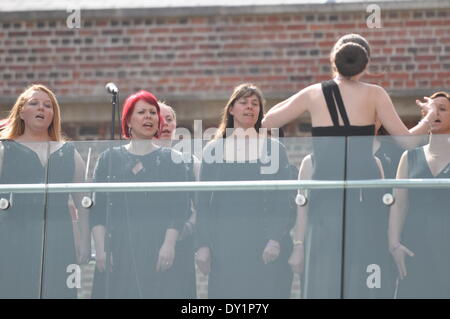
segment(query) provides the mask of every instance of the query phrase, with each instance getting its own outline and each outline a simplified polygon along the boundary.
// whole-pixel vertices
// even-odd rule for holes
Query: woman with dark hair
[[[100,291],[104,288],[107,298],[182,298],[186,297],[177,284],[169,280],[174,274],[173,265],[175,257],[175,248],[179,232],[183,225],[184,219],[190,208],[189,196],[183,192],[126,192],[122,193],[97,193],[95,204],[91,211],[91,223],[95,240],[96,256],[96,275],[100,272],[105,272],[105,287],[99,287],[99,280],[93,298],[103,297]],[[152,139],[161,132],[162,121],[159,105],[154,95],[146,91],[140,91],[128,97],[124,104],[122,115],[122,135],[130,141],[126,145],[110,148],[99,156],[94,173],[94,182],[157,182],[186,181],[186,169],[179,159],[180,154],[170,149],[155,145]]]
[[[399,282],[397,298],[450,298],[450,277],[448,273],[450,262],[450,256],[448,245],[450,238],[450,216],[449,212],[450,202],[448,189],[426,188],[416,188],[412,189],[394,189],[394,195],[396,199],[390,210],[388,237],[389,241],[389,250],[397,267]],[[450,94],[443,92],[436,92],[430,98],[436,101],[437,109],[437,115],[435,121],[431,123],[431,133],[428,144],[405,152],[402,156],[398,168],[397,179],[419,179],[450,178]]]
[[[330,55],[330,59],[333,71],[334,79],[309,86],[294,95],[271,108],[262,121],[263,127],[272,128],[280,127],[294,120],[306,112],[310,113],[312,125],[312,136],[340,136],[373,135],[375,122],[378,117],[382,124],[391,135],[420,135],[427,134],[430,124],[435,117],[435,109],[432,104],[432,100],[427,99],[428,103],[420,103],[421,107],[428,111],[431,107],[432,112],[427,112],[427,116],[413,128],[408,130],[397,114],[390,98],[384,89],[379,86],[370,84],[360,81],[364,75],[370,60],[371,51],[368,41],[360,35],[354,34],[348,34],[341,37],[335,44]]]
[[[90,237],[87,212],[81,205],[82,193],[71,193],[78,212],[80,228],[80,240],[75,242],[74,239],[71,214],[69,208],[69,193],[53,194],[38,194],[6,194],[2,196],[10,200],[10,207],[0,213],[0,298],[77,298],[77,290],[68,286],[68,267],[80,263],[86,263],[90,254],[89,247]],[[84,182],[84,162],[72,143],[66,142],[62,135],[61,128],[60,106],[53,92],[44,85],[36,84],[27,88],[17,99],[7,119],[3,121],[0,136],[2,140],[0,144],[0,184],[34,184]]]
[[[346,34],[335,43],[330,56],[334,79],[309,86],[273,107],[263,119],[263,127],[273,128],[283,126],[306,112],[310,113],[312,125],[313,153],[303,164],[311,168],[311,179],[334,180],[379,179],[384,177],[380,161],[372,155],[372,137],[375,132],[375,122],[377,117],[391,135],[427,134],[430,124],[436,117],[435,105],[432,100],[418,104],[423,108],[429,110],[426,117],[413,128],[408,130],[397,114],[390,98],[383,88],[361,81],[370,61],[371,49],[366,39],[356,34]],[[294,248],[291,264],[300,265],[306,257],[303,293],[306,298],[336,298],[340,297],[361,298],[387,297],[391,292],[389,257],[384,250],[385,237],[383,233],[387,223],[387,209],[381,205],[382,190],[370,189],[360,190],[322,190],[312,191],[307,206],[299,208],[298,220],[307,221],[307,225],[298,224],[294,238],[298,244]],[[372,269],[381,274],[369,283]]]
[[[197,219],[199,239],[196,259],[199,269],[205,274],[209,274],[208,298],[289,298],[292,278],[287,262],[292,246],[288,234],[290,227],[289,205],[290,193],[286,191],[221,191],[219,192],[200,192],[197,210]],[[265,135],[259,132],[265,102],[260,90],[252,84],[242,84],[236,87],[224,109],[223,117],[215,139],[204,148],[200,177],[200,181],[278,180],[289,179],[289,164],[284,146],[273,140],[268,140]],[[280,153],[275,158],[279,168],[265,175],[264,170],[265,156]],[[210,161],[210,157],[214,157],[215,161]]]

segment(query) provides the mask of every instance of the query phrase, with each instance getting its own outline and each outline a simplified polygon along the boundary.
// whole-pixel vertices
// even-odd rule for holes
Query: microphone
[[[118,89],[116,85],[114,83],[110,82],[106,84],[105,89],[106,89],[108,93],[113,94],[117,94],[119,90]]]

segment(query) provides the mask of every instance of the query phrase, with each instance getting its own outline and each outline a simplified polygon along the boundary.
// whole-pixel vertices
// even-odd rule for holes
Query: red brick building
[[[110,98],[103,88],[107,82],[115,82],[120,90],[121,102],[129,94],[139,89],[148,89],[177,109],[179,125],[192,128],[194,118],[204,120],[204,126],[216,125],[222,109],[234,86],[242,82],[252,82],[261,87],[267,99],[269,107],[308,85],[330,77],[329,53],[336,39],[347,33],[360,33],[368,39],[372,47],[371,74],[364,80],[382,85],[389,91],[400,114],[405,122],[414,122],[419,114],[414,104],[415,99],[442,89],[450,90],[450,0],[412,1],[374,1],[381,8],[381,28],[368,28],[367,20],[371,13],[367,11],[368,1],[350,1],[325,3],[317,1],[253,1],[245,5],[233,5],[233,1],[206,1],[201,6],[174,1],[151,6],[147,1],[113,1],[114,9],[99,1],[80,1],[80,28],[70,28],[67,21],[72,11],[66,12],[70,1],[25,1],[0,4],[0,104],[3,117],[23,88],[32,83],[44,83],[54,90],[62,104],[64,129],[73,139],[108,138],[110,115]],[[307,124],[290,126],[289,134],[302,134],[299,130],[308,131]],[[308,123],[306,116],[301,122]]]

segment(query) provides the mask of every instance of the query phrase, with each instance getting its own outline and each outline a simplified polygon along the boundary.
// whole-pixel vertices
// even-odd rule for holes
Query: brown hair
[[[450,94],[446,92],[442,91],[437,92],[433,93],[430,97],[432,99],[434,99],[438,97],[442,97],[447,98],[450,102]]]
[[[359,34],[348,34],[341,37],[334,45],[330,55],[330,61],[332,65],[333,74],[334,76],[338,73],[345,77],[350,77],[361,73],[366,67],[370,58],[370,46],[367,40]]]
[[[265,100],[261,91],[256,85],[249,83],[244,83],[235,87],[233,92],[226,105],[224,108],[221,121],[215,138],[226,138],[226,128],[234,128],[234,116],[230,113],[230,109],[238,99],[245,98],[254,95],[259,99],[260,108],[257,121],[255,125],[255,130],[259,131],[264,113]]]
[[[51,101],[53,109],[53,119],[48,129],[48,134],[51,141],[63,141],[65,140],[62,134],[61,127],[60,107],[56,98],[53,92],[45,86],[41,84],[33,84],[27,88],[20,94],[10,112],[5,122],[6,123],[0,134],[1,138],[6,139],[15,139],[25,133],[25,123],[20,117],[20,113],[25,103],[28,102],[30,97],[33,92],[40,91],[46,93],[49,97]]]
[[[430,98],[433,99],[440,97],[442,97],[447,98],[450,102],[450,94],[446,92],[442,91],[438,91],[440,92],[436,92],[431,95]],[[422,118],[426,116],[427,113],[422,109],[420,110]]]

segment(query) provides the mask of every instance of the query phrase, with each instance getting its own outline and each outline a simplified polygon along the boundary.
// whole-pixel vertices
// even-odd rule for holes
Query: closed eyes
[[[37,100],[32,100],[27,104],[34,106],[39,105],[39,101]],[[44,105],[44,107],[48,108],[52,108],[52,106],[51,102],[45,102]]]

